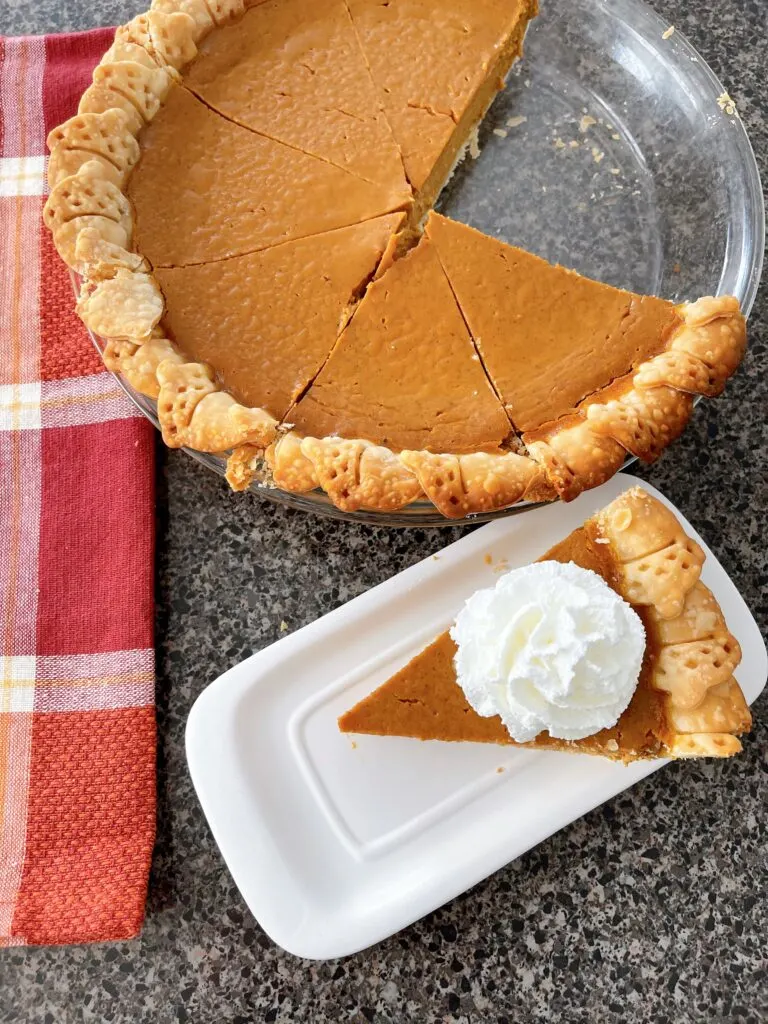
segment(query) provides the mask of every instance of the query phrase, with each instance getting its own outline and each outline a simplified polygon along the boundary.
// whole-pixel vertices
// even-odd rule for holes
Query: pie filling
[[[262,408],[279,420],[315,377],[365,289],[376,272],[391,240],[403,220],[402,214],[393,214],[213,263],[154,270],[167,302],[163,327],[188,358],[213,365],[224,387],[243,405]]]
[[[242,125],[326,161],[371,182],[399,186],[405,196],[408,192],[401,155],[383,111],[347,5],[341,0],[268,0],[249,10],[234,24],[226,25],[204,38],[197,58],[185,73],[184,84],[210,107]]]

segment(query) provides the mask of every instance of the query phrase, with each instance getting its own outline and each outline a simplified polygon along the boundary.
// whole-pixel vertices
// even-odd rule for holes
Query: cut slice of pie
[[[156,268],[201,263],[267,248],[272,245],[354,224],[401,209],[411,200],[405,187],[373,184],[330,163],[232,123],[211,110],[184,87],[172,86],[159,112],[141,135],[141,158],[132,173],[126,190],[134,212],[134,245]]]
[[[671,333],[681,325],[681,316],[673,303],[659,298],[629,293],[589,279],[433,212],[428,219],[425,232],[435,247],[494,384],[508,410],[515,428],[523,434],[575,411],[583,401],[610,381],[625,377],[638,366],[663,350]]]
[[[403,214],[392,214],[347,227],[274,246],[266,250],[201,265],[155,270],[155,276],[166,300],[162,327],[187,360],[215,365],[221,383],[241,405],[262,408],[279,422],[318,372],[379,264],[392,238],[405,218]]]
[[[316,380],[287,417],[293,429],[305,436],[320,438],[337,434],[347,438],[360,438],[395,451],[418,450],[461,452],[498,451],[510,432],[509,422],[486,377],[434,249],[424,241],[373,282]]]
[[[202,42],[198,57],[186,70],[184,84],[217,111],[243,125],[327,161],[362,178],[407,192],[402,159],[382,109],[381,95],[372,80],[344,0],[268,0],[245,12],[242,18],[210,35]]]
[[[684,532],[675,516],[663,505],[638,488],[627,491],[539,559],[574,563],[599,574],[641,616],[646,632],[646,648],[638,684],[628,708],[615,726],[580,740],[559,740],[544,732],[524,747],[596,754],[623,761],[662,757],[732,756],[742,748],[737,737],[751,728],[751,715],[733,673],[742,656],[738,643],[728,630],[717,601],[699,578],[705,554]],[[453,640],[447,631],[389,680],[340,718],[338,727],[345,732],[439,740],[516,744],[498,717],[480,717],[467,702],[455,676]]]
[[[421,210],[430,208],[463,150],[473,130],[500,89],[512,63],[520,55],[526,26],[537,10],[536,0],[456,0],[437,4],[428,0],[348,0],[349,8],[374,80],[381,90],[386,113],[404,158],[406,174],[417,194]]]

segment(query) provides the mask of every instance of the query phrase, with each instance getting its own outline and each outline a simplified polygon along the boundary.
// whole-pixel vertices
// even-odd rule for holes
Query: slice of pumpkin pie
[[[186,69],[184,84],[216,111],[249,128],[323,159],[366,180],[400,188],[405,196],[409,194],[401,156],[384,113],[380,91],[375,87],[344,0],[267,0],[246,11],[240,19],[211,34],[201,43],[198,56]]]
[[[717,600],[699,579],[705,554],[684,532],[674,514],[640,488],[627,491],[545,554],[536,564],[506,573],[492,590],[479,591],[469,599],[454,625],[384,684],[341,717],[338,726],[345,732],[449,741],[483,742],[595,754],[624,762],[659,757],[731,756],[741,749],[738,736],[751,728],[751,715],[733,673],[742,656],[737,641],[728,630]]]
[[[493,384],[529,453],[546,467],[551,482],[562,498],[575,497],[581,490],[604,482],[620,467],[628,452],[650,463],[682,432],[692,412],[694,394],[718,395],[739,363],[746,344],[744,322],[735,299],[724,297],[680,304],[652,296],[632,293],[598,282],[432,212],[426,224],[426,235],[433,243]]]

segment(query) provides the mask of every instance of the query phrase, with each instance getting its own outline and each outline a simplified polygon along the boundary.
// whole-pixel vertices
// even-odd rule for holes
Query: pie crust
[[[189,446],[205,452],[229,453],[226,475],[233,489],[246,489],[254,480],[299,493],[321,487],[339,508],[393,510],[425,497],[449,518],[502,508],[523,500],[569,499],[611,477],[629,452],[650,463],[678,435],[690,416],[695,395],[717,396],[740,362],[746,345],[744,320],[734,297],[708,297],[676,307],[680,322],[666,340],[664,351],[591,396],[572,414],[517,438],[512,430],[504,449],[469,453],[393,450],[365,439],[302,436],[264,409],[247,407],[226,392],[213,366],[188,360],[159,326],[165,309],[162,291],[142,254],[133,250],[134,217],[126,193],[128,180],[141,155],[136,136],[152,122],[202,40],[211,30],[231,23],[256,3],[243,0],[153,0],[151,9],[118,29],[80,102],[78,114],[48,135],[50,195],[43,214],[62,259],[83,279],[77,309],[84,323],[106,342],[104,361],[140,392],[156,399],[164,440],[171,447]]]

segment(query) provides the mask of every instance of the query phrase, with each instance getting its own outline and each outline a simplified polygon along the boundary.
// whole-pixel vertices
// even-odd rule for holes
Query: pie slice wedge
[[[213,111],[182,86],[173,85],[154,119],[140,135],[141,157],[128,180],[127,193],[134,211],[133,246],[156,267],[183,266],[226,258],[371,219],[407,207],[411,195],[400,186],[376,185],[329,163],[232,123]]]
[[[439,5],[427,0],[348,0],[349,9],[374,80],[381,90],[385,111],[402,153],[407,176],[417,195],[420,210],[430,208],[468,141],[473,130],[500,89],[512,63],[521,53],[525,28],[537,9],[536,0],[447,0]]]
[[[373,82],[344,0],[267,0],[245,13],[238,21],[210,34],[200,45],[198,58],[185,69],[185,85],[214,109],[241,124],[329,162],[364,179],[408,192],[401,155],[382,109],[381,95]]]
[[[367,284],[372,279],[391,240],[402,224],[404,214],[391,214],[362,223],[278,245],[262,251],[205,264],[155,270],[155,276],[165,298],[165,311],[161,326],[188,361],[212,364],[224,388],[243,406],[260,407],[279,421],[321,368]]]
[[[682,432],[691,414],[694,394],[717,395],[740,362],[746,343],[745,323],[735,299],[726,297],[676,305],[667,300],[629,292],[589,279],[433,212],[426,222],[426,236],[434,244],[493,385],[530,454],[546,467],[551,482],[562,498],[575,497],[582,489],[602,483],[620,467],[628,451],[650,463]]]
[[[371,285],[356,312],[309,391],[287,415],[292,426],[300,435],[322,438],[338,434],[347,438],[360,438],[395,451],[418,450],[465,452],[498,450],[511,431],[508,420],[485,375],[434,248],[424,242],[397,261]]]
[[[539,559],[573,563],[595,572],[641,616],[646,632],[646,647],[639,681],[631,702],[615,726],[580,740],[559,740],[544,732],[523,746],[600,755],[625,762],[658,757],[727,757],[742,749],[738,736],[751,728],[751,715],[733,672],[742,657],[737,640],[729,633],[717,600],[699,579],[705,555],[666,507],[639,488],[633,488],[595,515]],[[484,742],[516,745],[498,717],[481,717],[469,706],[457,681],[454,665],[455,644],[446,631],[394,676],[338,719],[342,732],[450,741]]]

